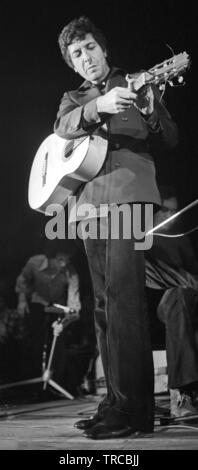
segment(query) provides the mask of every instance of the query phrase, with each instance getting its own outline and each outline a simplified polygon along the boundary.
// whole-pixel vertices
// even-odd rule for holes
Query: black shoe
[[[138,437],[142,434],[137,429],[132,426],[128,425],[115,425],[109,426],[103,421],[100,422],[91,428],[86,431],[83,435],[88,438],[93,439],[105,439],[118,438],[125,437],[130,435],[134,435],[134,437]]]
[[[91,428],[100,422],[103,418],[100,414],[96,413],[96,414],[92,416],[89,418],[77,421],[74,425],[77,428],[83,430],[87,430]]]

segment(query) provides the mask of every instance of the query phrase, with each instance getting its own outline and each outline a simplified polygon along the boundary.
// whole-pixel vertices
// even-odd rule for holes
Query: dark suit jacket
[[[134,105],[125,112],[117,114],[97,114],[96,99],[101,93],[97,87],[85,81],[77,90],[65,93],[61,102],[54,129],[59,136],[68,139],[74,139],[87,134],[98,132],[102,125],[106,122],[108,129],[109,148],[105,162],[99,174],[91,181],[82,186],[79,192],[79,203],[92,203],[97,207],[101,204],[121,203],[139,201],[151,202],[159,204],[160,199],[155,177],[155,166],[150,150],[150,138],[158,140],[160,145],[176,146],[177,140],[177,127],[164,105],[160,103],[155,89],[155,111],[146,121]],[[119,69],[113,68],[106,82],[105,93],[116,86],[126,87],[125,73]],[[154,130],[159,119],[159,124],[156,131]]]

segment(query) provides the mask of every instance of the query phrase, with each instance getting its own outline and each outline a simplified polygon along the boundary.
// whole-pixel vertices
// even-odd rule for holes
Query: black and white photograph
[[[190,450],[198,450],[198,149],[197,32],[198,16],[195,2],[118,1],[84,2],[74,1],[2,3],[1,107],[1,168],[0,173],[1,211],[0,278],[0,451],[8,455],[17,450],[22,462],[24,451],[45,451],[55,465],[79,465],[92,468],[113,464],[146,468],[150,465],[157,460],[169,455],[169,466],[173,449],[185,460]],[[39,456],[35,462],[45,463]]]

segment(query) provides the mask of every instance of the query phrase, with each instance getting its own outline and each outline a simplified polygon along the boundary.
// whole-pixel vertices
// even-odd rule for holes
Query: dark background
[[[167,44],[172,47],[175,54],[186,51],[190,54],[192,61],[191,68],[185,75],[186,85],[179,88],[166,87],[165,100],[168,108],[180,128],[180,144],[172,156],[163,156],[157,164],[157,176],[161,184],[171,184],[175,186],[182,206],[192,201],[198,197],[197,183],[198,153],[197,135],[198,131],[197,122],[198,109],[197,90],[197,33],[198,17],[196,11],[196,2],[124,1],[115,2],[95,2],[89,3],[72,1],[44,3],[29,2],[23,5],[19,3],[13,6],[9,1],[1,9],[2,31],[1,76],[1,169],[0,180],[1,202],[1,250],[0,278],[8,279],[10,284],[14,284],[15,279],[28,257],[41,251],[46,220],[44,215],[32,211],[28,206],[27,196],[29,173],[34,156],[40,144],[52,131],[60,100],[65,90],[75,88],[82,81],[67,67],[62,59],[57,42],[58,35],[64,26],[73,18],[86,13],[103,31],[107,38],[114,65],[123,66],[129,73],[143,68],[147,69],[172,56]],[[86,262],[81,246],[68,240],[64,245],[73,255],[77,270],[82,271]],[[189,215],[191,227],[197,224],[197,214],[193,211]],[[197,250],[197,231],[192,236],[193,242]]]

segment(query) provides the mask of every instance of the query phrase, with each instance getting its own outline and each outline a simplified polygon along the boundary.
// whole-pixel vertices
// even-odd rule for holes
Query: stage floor
[[[120,439],[100,440],[93,440],[85,438],[80,430],[77,430],[74,426],[75,421],[84,417],[87,417],[94,412],[101,397],[88,395],[79,399],[71,400],[62,398],[52,401],[37,403],[17,404],[1,402],[0,411],[0,450],[76,450],[80,449],[87,450],[109,450],[132,450],[183,450],[198,449],[198,420],[193,422],[169,427],[161,426],[158,416],[167,412],[169,404],[169,399],[168,395],[164,395],[156,396],[156,418],[155,431],[153,434],[144,436],[140,438],[129,437]]]

